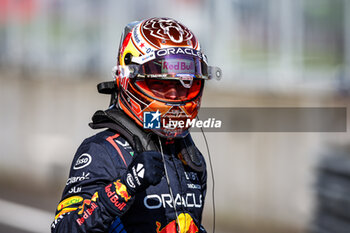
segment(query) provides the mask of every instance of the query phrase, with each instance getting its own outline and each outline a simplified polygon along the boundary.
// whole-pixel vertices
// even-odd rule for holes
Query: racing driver
[[[204,159],[191,138],[187,122],[195,120],[199,109],[205,80],[220,76],[220,68],[208,66],[207,58],[201,51],[199,42],[193,33],[181,23],[169,18],[153,18],[131,23],[126,26],[121,38],[117,64],[113,71],[114,81],[99,83],[98,92],[111,95],[111,102],[108,110],[96,112],[92,117],[91,128],[104,130],[84,140],[78,149],[73,159],[68,180],[57,208],[55,217],[51,227],[52,233],[101,232],[117,233],[166,232],[206,232],[201,223],[206,187],[206,167]]]

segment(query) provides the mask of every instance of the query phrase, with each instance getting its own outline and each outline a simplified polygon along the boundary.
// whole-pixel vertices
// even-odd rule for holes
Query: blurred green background
[[[75,151],[84,138],[96,133],[87,126],[96,109],[108,108],[109,97],[97,93],[96,84],[103,81],[112,80],[111,69],[115,65],[122,29],[129,22],[157,16],[171,17],[183,23],[197,35],[211,64],[222,67],[224,77],[220,82],[212,81],[207,82],[202,105],[209,107],[345,107],[349,106],[350,80],[350,0],[151,0],[147,1],[85,0],[0,0],[0,117],[2,124],[0,130],[0,207],[6,214],[0,215],[0,232],[48,232],[51,220],[68,176],[69,167]],[[207,133],[213,162],[215,179],[216,223],[217,232],[280,232],[308,232],[315,217],[317,197],[314,188],[317,177],[316,169],[319,159],[333,148],[344,147],[349,141],[349,133]],[[204,223],[210,233],[213,219],[211,190],[207,196]],[[206,148],[201,134],[193,133],[200,150],[206,155]],[[24,214],[22,209],[29,211],[30,215]],[[209,179],[209,189],[213,185]]]

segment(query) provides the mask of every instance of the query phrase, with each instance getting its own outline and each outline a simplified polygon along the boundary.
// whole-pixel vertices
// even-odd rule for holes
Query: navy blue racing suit
[[[84,140],[78,149],[73,159],[68,179],[60,202],[57,207],[55,219],[51,226],[52,233],[105,232],[113,233],[122,232],[132,233],[149,232],[165,233],[170,232],[177,232],[177,226],[183,232],[206,232],[201,225],[202,214],[206,189],[206,170],[199,172],[192,169],[182,158],[179,146],[162,139],[162,145],[169,181],[169,185],[165,176],[163,176],[161,182],[155,186],[149,186],[145,191],[132,196],[127,192],[126,187],[120,179],[133,159],[134,152],[128,141],[114,130],[108,129]],[[203,163],[205,158],[199,156]],[[172,190],[171,195],[168,184]],[[179,220],[175,221],[177,215]]]

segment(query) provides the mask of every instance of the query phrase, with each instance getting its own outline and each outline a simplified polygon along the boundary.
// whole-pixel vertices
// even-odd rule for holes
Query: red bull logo
[[[121,197],[122,197],[126,202],[132,197],[128,194],[126,186],[119,181],[121,180],[117,180],[115,183],[114,181],[116,193]]]
[[[79,214],[82,214],[84,212],[85,206],[86,205],[90,205],[91,204],[91,200],[90,199],[86,199],[84,200],[82,205],[77,208],[81,210],[77,213]]]
[[[179,228],[180,233],[196,233],[199,231],[197,226],[196,226],[192,217],[187,213],[181,213],[178,217],[178,219],[170,222],[164,227],[161,230],[161,223],[157,222],[156,221],[157,230],[156,228],[157,233],[177,233]]]

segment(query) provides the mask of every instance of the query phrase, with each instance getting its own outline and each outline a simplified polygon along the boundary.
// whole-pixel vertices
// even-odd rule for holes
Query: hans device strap
[[[137,137],[140,141],[143,147],[144,151],[148,150],[152,150],[159,151],[159,149],[152,139],[155,135],[149,131],[148,133],[144,131],[129,118],[122,110],[115,108],[109,109],[105,111],[99,110],[92,116],[92,122],[88,124],[92,129],[96,129],[107,128],[114,130],[121,134],[132,146],[135,151],[136,146],[135,143],[135,137]]]

